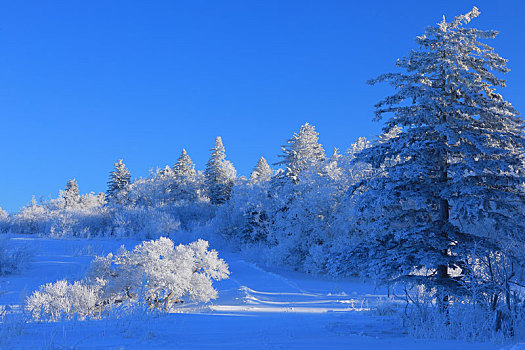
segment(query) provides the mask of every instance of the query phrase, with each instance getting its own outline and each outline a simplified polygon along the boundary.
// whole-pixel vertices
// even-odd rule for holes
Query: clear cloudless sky
[[[344,150],[359,136],[372,137],[380,132],[381,124],[372,121],[374,103],[393,90],[385,86],[367,86],[366,80],[394,69],[395,60],[416,47],[414,39],[426,26],[468,11],[476,5],[482,12],[472,25],[481,29],[498,29],[502,34],[490,43],[498,53],[509,60],[508,87],[501,92],[518,110],[525,111],[525,1],[467,1],[461,0],[399,1],[290,1],[276,0],[254,1],[107,1],[20,1],[0,0],[0,207],[13,212],[30,201],[32,196],[47,198],[56,196],[68,179],[77,178],[82,193],[105,191],[107,178],[115,160],[122,158],[135,177],[147,176],[149,169],[174,163],[184,146],[200,170],[204,168],[216,135],[222,135],[228,157],[242,175],[248,175],[261,154],[274,164],[281,146],[305,121],[315,125],[328,154],[334,146]]]

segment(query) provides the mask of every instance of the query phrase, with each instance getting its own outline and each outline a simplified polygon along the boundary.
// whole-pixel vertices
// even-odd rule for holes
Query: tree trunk
[[[440,302],[441,303],[440,308],[443,313],[448,317],[449,295],[446,289],[449,281],[448,265],[445,263],[437,267],[438,278],[438,282],[442,287],[442,294]],[[441,234],[444,240],[448,242],[448,234],[445,228],[449,221],[449,213],[450,207],[447,199],[441,197],[440,202],[440,221],[442,226],[442,230]],[[448,179],[447,166],[447,160],[444,156],[443,163],[440,170],[441,179],[439,180],[445,185]],[[448,247],[445,247],[442,252],[442,253],[446,260],[449,254]]]
[[[446,314],[447,319],[448,321],[448,315],[449,297],[447,289],[447,285],[449,281],[448,264],[447,263],[437,266],[438,277],[438,281],[442,286],[442,296],[440,301],[441,311]],[[440,212],[441,234],[445,242],[448,242],[448,233],[446,227],[449,221],[449,211],[450,209],[448,199],[440,197]],[[443,187],[447,187],[448,177],[448,155],[446,149],[448,140],[445,135],[443,142],[444,142],[443,149],[440,155],[440,159],[441,165],[439,171],[440,178],[439,181]],[[441,85],[443,97],[448,96],[451,104],[455,97],[447,91],[447,77],[442,65],[441,70],[442,87]],[[449,254],[448,245],[442,250],[442,254],[446,262]],[[441,111],[441,117],[443,122],[447,123],[447,111]],[[444,61],[446,58],[446,51],[442,50],[442,55]]]

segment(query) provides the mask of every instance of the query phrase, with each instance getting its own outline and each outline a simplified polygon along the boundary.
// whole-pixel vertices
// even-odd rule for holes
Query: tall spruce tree
[[[514,263],[523,263],[525,220],[522,207],[525,198],[522,185],[525,181],[523,164],[525,143],[523,120],[517,116],[517,112],[494,88],[505,86],[505,82],[498,75],[508,72],[507,61],[494,52],[493,48],[479,40],[495,38],[498,33],[493,30],[484,31],[463,26],[479,15],[478,9],[474,8],[469,13],[456,17],[452,22],[443,21],[427,28],[424,34],[416,39],[419,49],[398,60],[396,65],[404,72],[381,75],[369,83],[389,82],[397,92],[376,104],[376,120],[387,114],[383,132],[384,137],[369,148],[364,149],[357,159],[367,161],[380,171],[370,180],[364,182],[366,191],[358,203],[361,225],[370,231],[373,243],[368,248],[374,272],[385,282],[402,281],[434,287],[441,291],[441,305],[446,311],[449,295],[465,293],[475,284],[490,297],[491,303],[498,300],[499,287],[489,275],[472,276],[477,259],[488,259],[496,254]]]
[[[117,198],[118,194],[125,190],[131,181],[131,177],[130,172],[126,167],[121,158],[114,164],[114,170],[110,172],[110,177],[108,183],[108,188],[106,193],[109,201],[113,201]]]
[[[236,175],[235,169],[231,163],[226,160],[225,149],[223,145],[221,137],[217,137],[215,141],[215,147],[211,149],[212,152],[204,173],[208,196],[212,204],[222,204],[230,198],[231,191]]]

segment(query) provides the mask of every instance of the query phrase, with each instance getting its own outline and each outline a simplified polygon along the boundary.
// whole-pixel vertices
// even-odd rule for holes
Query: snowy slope
[[[55,323],[33,323],[25,326],[14,317],[10,318],[2,325],[1,347],[11,349],[41,348],[74,349],[336,349],[498,349],[497,345],[451,341],[415,340],[404,335],[400,322],[394,317],[377,313],[374,308],[387,299],[385,291],[377,290],[371,285],[355,280],[336,280],[285,271],[263,269],[229,252],[220,252],[220,256],[228,262],[232,273],[230,279],[216,283],[220,298],[207,306],[185,305],[181,312],[166,315],[146,316],[138,313],[120,318],[89,321],[66,321]],[[16,311],[24,298],[41,284],[64,278],[75,279],[81,277],[94,254],[103,254],[116,249],[122,244],[131,249],[138,241],[86,240],[54,240],[19,236],[12,239],[18,244],[26,244],[35,252],[35,258],[28,270],[17,276],[5,276],[0,279],[0,304]]]

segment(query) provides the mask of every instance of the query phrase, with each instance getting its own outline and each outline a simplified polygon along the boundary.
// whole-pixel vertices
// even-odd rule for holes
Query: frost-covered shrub
[[[496,313],[491,311],[482,305],[469,303],[465,304],[461,303],[457,303],[450,306],[447,314],[443,313],[438,306],[430,304],[413,305],[409,306],[403,316],[404,325],[410,335],[419,338],[458,339],[473,341],[485,341],[512,336],[513,332],[506,323],[503,328],[496,332],[494,328]]]
[[[105,207],[95,207],[93,208],[82,208],[67,210],[56,211],[52,213],[50,221],[50,228],[48,234],[54,237],[89,237],[106,235],[110,232],[111,218],[111,212]]]
[[[180,201],[172,203],[166,210],[180,223],[180,228],[187,231],[192,230],[206,224],[214,218],[217,211],[217,207],[204,198],[200,198],[194,201]]]
[[[122,207],[115,211],[114,210],[112,226],[112,234],[119,237],[127,236],[132,237],[154,238],[151,234],[158,236],[164,235],[169,236],[178,230],[180,225],[179,221],[171,214],[159,209],[154,208],[134,207]]]
[[[478,306],[472,305],[463,305],[459,304],[449,307],[449,311],[448,315],[442,312],[437,306],[430,304],[424,304],[422,305],[413,305],[409,306],[403,316],[404,325],[410,335],[419,338],[460,339],[473,341],[490,340],[494,335],[492,331],[493,322],[491,313],[487,310]]]
[[[18,213],[13,216],[11,224],[12,224],[11,230],[13,232],[25,234],[33,234],[49,232],[50,222],[52,218],[52,214],[49,209],[42,205],[37,203],[35,199],[33,198],[32,202],[28,205],[20,209]]]
[[[223,260],[218,258],[218,253],[214,250],[208,250],[208,241],[201,240],[185,245],[179,245],[175,247],[173,241],[164,237],[157,240],[143,242],[130,251],[123,248],[115,255],[111,254],[105,257],[95,258],[87,277],[92,281],[104,281],[102,291],[104,299],[114,301],[128,298],[135,299],[142,296],[148,304],[156,307],[161,304],[168,309],[172,303],[183,301],[186,297],[190,299],[202,302],[206,302],[217,297],[217,292],[212,285],[213,280],[222,280],[229,276],[228,266]]]
[[[154,173],[146,179],[139,179],[126,188],[125,199],[113,197],[113,202],[106,203],[104,195],[91,193],[80,195],[75,186],[68,182],[69,189],[61,191],[59,198],[38,202],[34,200],[10,218],[0,212],[0,231],[11,231],[15,233],[49,235],[55,237],[73,237],[118,236],[146,238],[154,238],[163,235],[169,236],[181,229],[188,230],[205,224],[215,216],[216,208],[205,196],[201,195],[200,180],[201,176],[197,174],[194,181],[178,181],[176,177],[170,178],[166,171]],[[118,195],[124,195],[122,190]]]
[[[10,242],[8,238],[2,237],[0,239],[0,276],[10,274],[17,273],[25,269],[28,265],[32,258],[31,252],[24,246],[16,247]]]
[[[181,174],[167,166],[165,168],[152,171],[148,177],[144,178],[138,178],[126,188],[126,201],[120,201],[132,206],[152,208],[157,208],[166,207],[178,202],[185,202],[189,203],[202,201],[208,199],[204,194],[204,177],[202,173],[191,170],[189,175],[185,173]]]
[[[270,222],[269,211],[271,207],[271,199],[268,195],[268,185],[267,181],[263,181],[256,183],[238,180],[232,190],[230,200],[226,203],[218,208],[216,216],[211,223],[213,227],[230,241],[236,247],[259,242],[266,242],[268,236],[269,222]]]
[[[77,281],[71,284],[65,280],[60,280],[54,283],[49,283],[40,287],[41,288],[26,299],[26,309],[30,311],[36,320],[57,320],[63,317],[67,318],[71,318],[75,316],[82,319],[93,314],[99,298],[100,285],[96,284],[87,284],[82,281]]]
[[[86,237],[100,235],[109,231],[111,221],[109,217],[109,211],[104,205],[104,195],[91,193],[79,196],[73,201],[74,196],[65,196],[62,190],[60,197],[46,201],[37,202],[34,198],[31,203],[24,207],[17,213],[11,217],[9,224],[11,232],[26,234],[46,234],[58,237],[70,236],[79,237]],[[68,206],[64,198],[68,198]]]
[[[451,296],[445,312],[439,299],[442,295],[437,288],[429,288],[422,285],[418,285],[406,290],[408,302],[401,316],[404,326],[410,335],[420,338],[459,339],[473,341],[492,341],[512,337],[522,339],[525,335],[525,321],[523,316],[525,311],[523,302],[513,302],[510,308],[504,305],[489,305],[485,302],[469,296]],[[508,296],[512,299],[516,298],[516,294]]]
[[[200,302],[207,302],[217,297],[217,292],[213,287],[212,282],[228,278],[229,274],[228,265],[220,258],[215,250],[208,250],[208,242],[201,240],[185,245],[175,246],[170,239],[163,237],[157,240],[143,242],[130,251],[121,246],[119,253],[95,258],[85,278],[72,284],[64,280],[42,286],[26,300],[26,309],[32,313],[35,319],[57,320],[62,317],[71,318],[100,317],[105,309],[133,303],[142,303],[152,309],[170,310],[175,304],[181,303],[188,299]]]
[[[216,206],[212,204],[206,194],[203,174],[194,170],[194,166],[186,152],[184,151],[172,169],[168,166],[151,172],[147,178],[138,178],[126,188],[126,201],[120,199],[121,205],[113,205],[115,217],[115,232],[122,233],[128,229],[132,232],[127,235],[137,234],[142,237],[145,232],[166,235],[179,229],[188,230],[204,225],[215,216]],[[154,227],[159,222],[163,224],[158,228]],[[152,228],[141,226],[141,223]],[[134,217],[141,218],[134,221]]]

